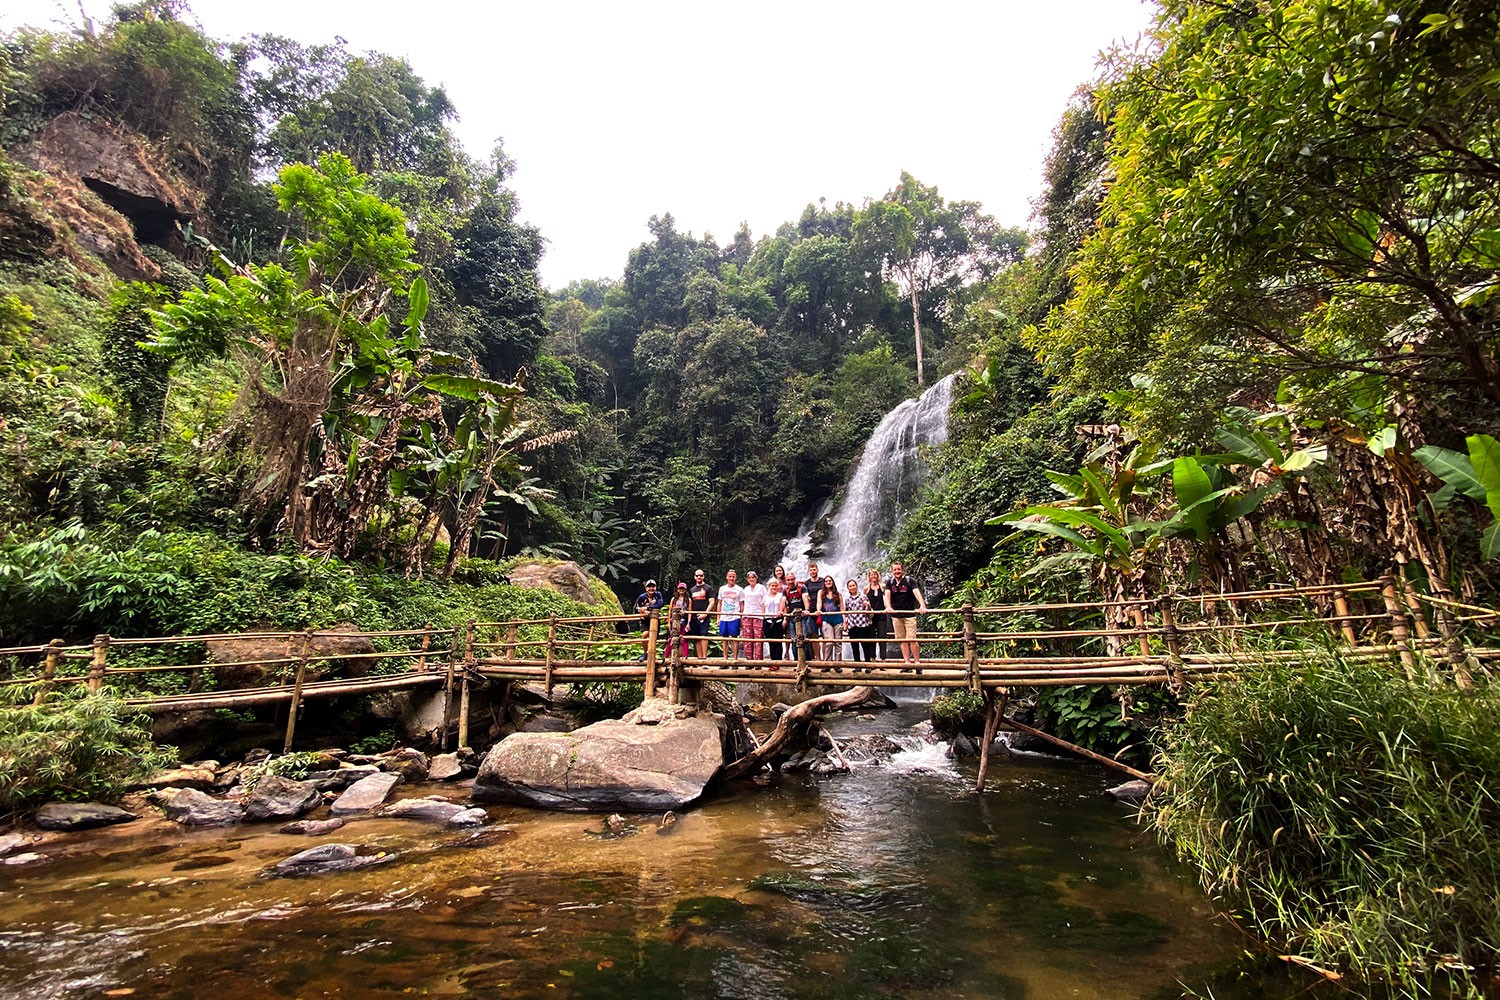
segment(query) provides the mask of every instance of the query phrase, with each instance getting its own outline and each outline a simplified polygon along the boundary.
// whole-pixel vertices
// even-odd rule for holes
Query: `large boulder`
[[[618,599],[603,581],[590,575],[575,562],[540,559],[521,559],[512,564],[505,572],[512,585],[532,589],[552,590],[580,603],[598,608],[604,613],[617,614],[621,611]]]
[[[49,803],[42,806],[35,816],[35,824],[42,829],[68,831],[87,829],[132,821],[138,818],[136,814],[114,806],[95,802],[79,803]]]
[[[472,795],[476,801],[509,803],[569,811],[616,811],[660,812],[685,806],[698,799],[726,761],[727,727],[722,716],[709,713],[691,714],[658,701],[649,702],[626,719],[602,721],[569,733],[515,733],[490,750],[480,767]]]
[[[368,672],[376,661],[362,657],[376,652],[370,638],[360,634],[357,625],[346,623],[308,637],[253,633],[207,641],[207,659],[218,685],[224,688],[264,687],[274,684],[283,673],[289,678],[295,671],[295,664],[284,660],[306,655],[309,661],[305,679],[311,681],[336,677],[358,677]]]
[[[350,786],[331,805],[330,812],[336,816],[346,816],[362,813],[367,813],[384,803],[394,788],[402,780],[399,774],[378,772],[359,780]]]
[[[164,790],[154,794],[151,798],[165,813],[168,819],[185,826],[226,826],[235,825],[243,821],[245,806],[237,801],[216,799],[197,789],[185,788]]]
[[[322,803],[322,797],[317,785],[307,781],[298,781],[275,775],[266,775],[256,782],[252,793],[245,804],[245,820],[250,821],[294,820]]]

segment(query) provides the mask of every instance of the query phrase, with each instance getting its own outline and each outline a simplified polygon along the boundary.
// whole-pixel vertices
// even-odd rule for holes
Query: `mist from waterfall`
[[[819,522],[829,514],[831,502],[824,502],[806,518],[798,535],[786,541],[781,562],[802,577],[809,557],[818,562],[822,574],[833,575],[840,584],[859,573],[867,564],[879,562],[883,576],[888,569],[879,545],[890,538],[910,514],[931,472],[921,454],[923,446],[937,446],[948,439],[948,415],[956,373],[936,382],[918,398],[905,400],[888,413],[872,433],[845,488],[837,509],[832,512],[822,544],[814,551],[811,539]]]

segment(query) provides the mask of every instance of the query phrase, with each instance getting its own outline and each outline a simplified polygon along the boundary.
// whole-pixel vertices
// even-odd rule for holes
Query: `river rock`
[[[50,860],[49,855],[33,852],[26,852],[10,855],[0,859],[0,864],[17,867],[46,862]]]
[[[49,803],[42,806],[35,816],[36,825],[43,829],[70,831],[87,829],[133,821],[139,818],[136,814],[122,808],[95,802],[80,803]]]
[[[392,803],[380,810],[379,815],[383,817],[409,819],[441,823],[448,823],[455,816],[463,812],[465,807],[439,797],[438,796],[405,799]]]
[[[488,822],[488,814],[482,807],[470,807],[455,814],[447,820],[447,825],[451,827],[469,827],[480,826]]]
[[[330,811],[335,815],[346,815],[369,812],[384,803],[393,789],[402,780],[398,774],[380,772],[368,776],[354,783],[330,806]]]
[[[515,733],[490,750],[480,767],[473,794],[475,801],[508,803],[571,811],[622,811],[655,812],[681,808],[697,800],[725,762],[723,719],[710,714],[678,719],[675,713],[644,705],[632,716],[661,720],[640,725],[624,719],[599,722],[566,734]]]
[[[359,855],[356,845],[340,843],[322,845],[302,851],[275,864],[272,869],[275,874],[295,876],[346,870],[391,860],[395,855],[385,853],[374,855]]]
[[[159,788],[193,788],[206,791],[214,786],[217,772],[211,767],[202,767],[195,764],[181,767],[159,771],[143,780],[135,783],[130,787],[136,789]]]
[[[1152,788],[1152,783],[1143,780],[1135,779],[1107,789],[1106,794],[1120,801],[1132,804],[1141,804],[1149,794]]]
[[[975,741],[966,735],[961,733],[954,737],[947,751],[946,756],[953,759],[974,757],[979,755],[980,751]]]
[[[245,806],[245,820],[250,821],[269,821],[294,819],[320,805],[322,800],[318,787],[313,782],[297,781],[276,775],[266,775],[258,780]]]
[[[13,853],[20,847],[29,843],[29,839],[18,833],[0,834],[0,859]]]
[[[324,770],[314,770],[306,773],[303,780],[313,784],[322,791],[342,791],[358,781],[375,774],[382,773],[380,768],[374,765],[360,765],[348,764],[340,767]]]
[[[427,779],[429,764],[428,756],[417,749],[403,748],[383,757],[377,764],[382,771],[398,774],[406,783],[414,783]]]
[[[461,777],[464,772],[464,767],[460,762],[456,753],[448,753],[434,756],[430,762],[426,776],[428,780],[437,781],[447,781]]]
[[[240,802],[216,799],[199,790],[188,789],[167,790],[152,796],[152,800],[163,809],[168,819],[185,826],[226,826],[238,824],[243,820],[245,808]]]
[[[333,832],[343,827],[347,821],[342,818],[331,818],[322,820],[300,820],[286,824],[279,828],[278,833],[293,835],[320,836]]]

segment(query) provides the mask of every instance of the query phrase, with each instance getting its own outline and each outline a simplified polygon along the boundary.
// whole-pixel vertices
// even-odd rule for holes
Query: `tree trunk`
[[[919,314],[919,301],[914,282],[910,291],[910,299],[913,317],[915,342],[917,379],[919,387],[925,384],[924,375],[924,356],[923,337]]]
[[[863,686],[807,700],[792,707],[783,714],[771,735],[756,749],[725,767],[722,777],[727,780],[741,778],[757,770],[788,750],[788,744],[803,745],[810,743],[809,735],[817,717],[828,712],[861,704],[875,693],[873,687]]]

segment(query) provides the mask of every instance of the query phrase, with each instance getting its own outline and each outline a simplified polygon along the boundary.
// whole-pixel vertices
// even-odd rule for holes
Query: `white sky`
[[[550,288],[575,278],[619,276],[629,250],[646,239],[649,216],[671,212],[681,229],[727,241],[744,219],[757,237],[797,218],[808,202],[861,202],[891,189],[904,169],[948,198],[978,200],[1004,224],[1025,225],[1053,127],[1074,89],[1094,76],[1097,54],[1117,40],[1133,41],[1148,25],[1155,7],[1147,0],[931,0],[915,3],[768,0],[750,5],[699,2],[391,3],[386,0],[194,0],[193,11],[208,35],[225,41],[265,31],[317,43],[342,35],[353,51],[375,50],[405,57],[428,85],[443,84],[459,111],[457,131],[469,152],[483,157],[499,136],[519,166],[511,181],[522,202],[522,218],[538,226],[549,243],[541,274]],[[66,27],[78,22],[79,0],[6,0],[0,26]],[[107,19],[110,2],[80,0],[91,17]]]

